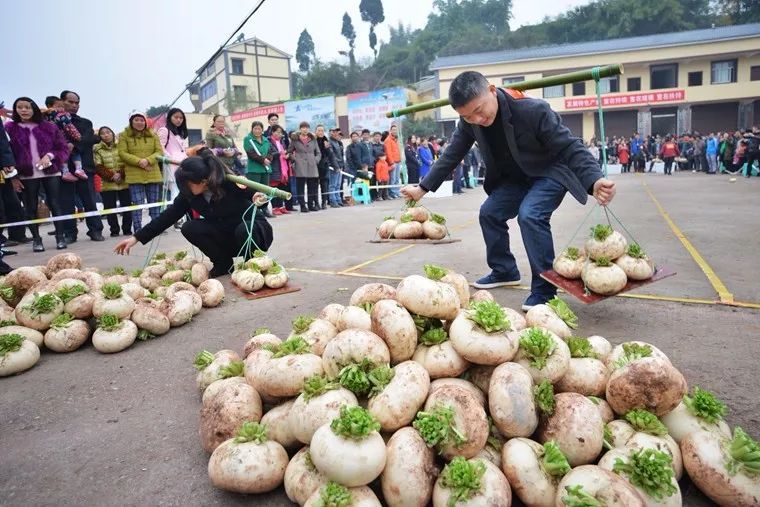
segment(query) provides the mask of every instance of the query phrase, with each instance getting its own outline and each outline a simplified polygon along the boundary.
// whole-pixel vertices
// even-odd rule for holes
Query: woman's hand
[[[146,169],[149,165],[149,163],[147,159],[142,159],[138,162],[138,166],[143,169]]]
[[[121,255],[129,255],[130,250],[133,246],[137,244],[138,240],[133,236],[125,239],[118,243],[114,249],[114,253]]]
[[[52,162],[49,156],[47,154],[40,158],[40,159],[38,163],[41,168],[45,169],[51,166]]]
[[[113,182],[120,182],[122,179],[122,177],[120,173],[114,173],[114,174],[111,179],[112,179]]]

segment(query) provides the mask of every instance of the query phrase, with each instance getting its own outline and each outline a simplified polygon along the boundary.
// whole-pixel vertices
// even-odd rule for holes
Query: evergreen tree
[[[298,40],[296,54],[296,60],[299,66],[299,70],[303,72],[308,72],[312,66],[316,63],[315,48],[314,43],[310,35],[305,28],[301,33]]]

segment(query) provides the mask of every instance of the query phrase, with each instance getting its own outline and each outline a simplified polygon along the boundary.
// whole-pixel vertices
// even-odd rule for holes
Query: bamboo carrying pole
[[[226,174],[225,177],[227,180],[237,184],[243,185],[254,190],[267,194],[267,196],[273,196],[281,198],[285,200],[289,200],[293,197],[291,193],[250,180],[242,176],[230,174]],[[164,163],[178,165],[181,163],[162,156],[156,157]]]
[[[531,80],[514,83],[510,83],[507,88],[521,91],[592,80],[596,78],[595,74],[598,72],[598,78],[604,78],[623,74],[624,70],[622,64],[615,64],[562,74]],[[411,105],[407,107],[391,111],[386,113],[386,117],[391,118],[446,106],[450,104],[448,98],[443,98]]]

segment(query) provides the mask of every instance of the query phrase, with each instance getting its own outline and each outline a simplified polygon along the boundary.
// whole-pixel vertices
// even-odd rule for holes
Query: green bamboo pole
[[[521,91],[592,80],[596,78],[604,78],[623,74],[624,70],[622,64],[615,64],[562,74],[531,80],[514,83],[510,83],[507,88]],[[450,104],[448,98],[443,98],[416,104],[403,108],[391,111],[386,113],[386,117],[391,118],[446,106]],[[599,76],[594,76],[597,71]]]
[[[266,194],[269,196],[275,196],[289,201],[292,197],[292,194],[288,192],[253,181],[241,176],[230,174],[226,174],[225,177],[227,180],[237,184],[243,185],[247,187]],[[157,159],[164,163],[167,163],[179,166],[180,162],[172,160],[165,156],[158,156]]]

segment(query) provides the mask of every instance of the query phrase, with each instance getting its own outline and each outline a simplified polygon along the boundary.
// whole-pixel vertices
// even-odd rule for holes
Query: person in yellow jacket
[[[163,178],[157,158],[164,154],[157,134],[148,127],[146,117],[143,113],[135,112],[129,116],[129,125],[119,136],[118,148],[119,156],[124,165],[126,182],[129,186],[132,204],[136,205],[159,202],[161,195],[161,189]],[[142,210],[137,210],[132,213],[134,231],[136,232],[142,228]],[[149,214],[152,220],[158,217],[160,213],[160,207],[149,208]]]
[[[96,172],[101,178],[102,184],[101,196],[105,209],[128,206],[131,204],[131,197],[124,173],[124,165],[119,155],[114,132],[107,125],[99,128],[98,135],[101,141],[93,147]],[[119,236],[120,230],[118,216],[110,213],[107,217],[112,237]],[[124,235],[131,235],[132,219],[132,212],[123,212],[122,217],[122,230]]]

